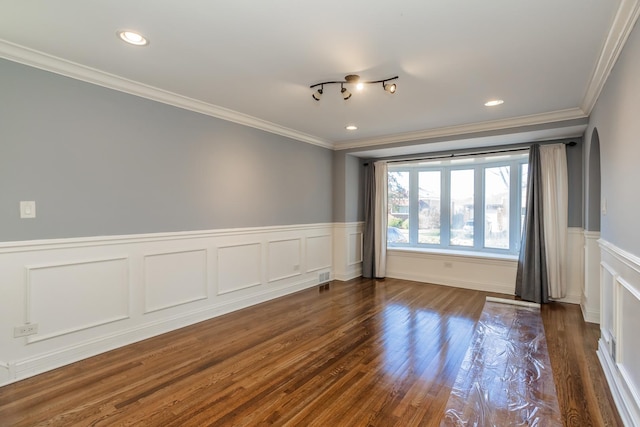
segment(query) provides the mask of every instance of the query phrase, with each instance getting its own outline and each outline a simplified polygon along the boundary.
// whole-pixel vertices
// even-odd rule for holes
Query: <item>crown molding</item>
[[[0,57],[8,60],[82,81],[184,109],[199,113],[282,136],[326,148],[333,149],[335,145],[330,141],[307,134],[229,109],[204,102],[131,80],[125,78],[28,48],[0,39]]]
[[[427,139],[456,136],[460,135],[485,132],[543,124],[584,118],[588,116],[582,109],[578,108],[569,109],[505,119],[473,123],[439,128],[432,129],[421,131],[397,134],[374,138],[354,140],[342,144],[336,145],[335,149],[339,150],[368,147]]]
[[[640,14],[640,0],[621,0],[620,4],[607,37],[581,105],[581,109],[588,115],[590,114],[629,36]]]
[[[16,62],[100,86],[203,114],[325,148],[339,150],[368,147],[389,144],[499,130],[588,117],[592,110],[616,61],[620,54],[640,14],[640,0],[621,0],[620,4],[590,81],[580,108],[575,108],[513,118],[445,127],[391,135],[374,138],[367,138],[337,143],[238,112],[144,84],[31,49],[0,39],[0,57]]]

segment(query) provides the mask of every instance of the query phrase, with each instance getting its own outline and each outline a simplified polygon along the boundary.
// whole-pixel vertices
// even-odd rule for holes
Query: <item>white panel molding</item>
[[[354,233],[349,233],[349,241],[348,252],[349,260],[348,265],[351,266],[363,263],[363,232],[356,232]]]
[[[362,255],[354,257],[354,253],[363,253],[362,247],[354,247],[354,243],[350,238],[352,234],[363,234],[364,222],[352,222],[348,223],[335,223],[333,229],[334,233],[333,246],[333,254],[334,280],[346,281],[362,276],[362,262],[355,262],[357,258],[362,258]]]
[[[584,231],[584,246],[583,250],[584,256],[584,281],[581,300],[581,308],[585,322],[600,323],[600,249],[597,242],[600,238],[600,232],[594,231]]]
[[[89,83],[162,103],[261,130],[310,144],[332,149],[334,144],[330,141],[239,112],[161,89],[63,59],[38,51],[21,46],[4,40],[0,40],[0,57],[26,65]]]
[[[614,338],[613,319],[610,325],[608,325],[607,318],[609,314],[613,312],[614,308],[614,296],[613,292],[614,288],[614,283],[619,274],[606,262],[602,260],[600,264],[601,268],[601,283],[600,294],[601,306],[600,315],[601,313],[600,325],[601,333],[607,344],[610,345],[611,339]],[[606,304],[607,300],[605,292],[607,291],[606,283],[610,280],[605,280],[605,273],[611,278],[611,304],[610,306]]]
[[[268,260],[268,275],[267,282],[270,283],[302,275],[301,274],[301,260],[303,259],[302,238],[298,237],[299,238],[294,238],[270,240],[267,242]],[[296,254],[289,254],[297,257],[293,266],[290,266],[290,259],[288,258],[284,260],[277,258],[274,249],[274,245],[282,244],[289,242],[293,242],[297,243],[297,248],[294,252]],[[283,274],[273,276],[273,270],[276,269],[285,271],[290,267],[290,270]],[[280,265],[278,266],[274,265],[277,261]],[[294,268],[297,264],[297,270]]]
[[[36,240],[7,242],[0,242],[0,254],[37,251],[52,249],[60,249],[90,247],[103,247],[109,245],[116,245],[155,242],[166,242],[171,240],[204,239],[220,237],[237,237],[247,235],[258,235],[285,232],[310,232],[315,229],[325,231],[335,226],[331,223],[316,223],[313,224],[236,228],[171,232],[105,236],[78,237],[55,239]]]
[[[598,355],[619,413],[626,426],[640,426],[640,366],[637,362],[638,358],[637,351],[640,346],[640,336],[637,332],[638,314],[640,307],[640,258],[603,239],[600,239],[601,261],[601,333],[598,349]],[[609,291],[607,284],[611,283],[610,297],[604,294]]]
[[[207,263],[208,255],[206,247],[201,249],[192,249],[179,251],[161,252],[151,253],[143,255],[143,282],[145,290],[144,309],[143,313],[146,314],[206,299],[208,298],[208,274]],[[197,254],[203,254],[202,264],[200,270],[203,279],[200,284],[202,293],[199,295],[184,295],[181,297],[174,296],[171,300],[160,304],[154,304],[149,303],[153,296],[154,284],[149,282],[150,278],[153,274],[149,271],[150,267],[148,260],[159,257],[168,258],[166,257],[188,254]],[[195,289],[188,289],[184,283],[185,277],[180,277],[180,286],[172,287],[177,291],[183,292],[188,290],[195,291]],[[198,273],[199,270],[192,268],[196,266],[190,265],[182,268],[195,271],[183,271],[183,276],[186,272],[188,274]],[[175,269],[176,262],[164,263],[163,267],[170,266]],[[166,271],[161,274],[165,278],[169,275]]]
[[[617,260],[621,262],[628,267],[632,269],[637,273],[640,274],[640,257],[634,255],[610,243],[605,240],[600,239],[598,242],[601,248],[608,253],[614,256]]]
[[[621,277],[617,277],[615,282],[617,286],[616,299],[615,318],[616,322],[615,327],[617,343],[616,356],[615,362],[616,362],[622,378],[629,390],[637,406],[640,407],[640,366],[637,362],[640,349],[640,335],[637,330],[639,323],[640,315],[637,314],[640,310],[640,289],[633,286],[626,280]],[[633,304],[633,308],[628,306]]]
[[[618,9],[593,73],[584,97],[581,104],[581,108],[586,115],[590,115],[611,71],[615,64],[637,20],[640,13],[640,1],[636,0],[621,0]]]
[[[6,362],[0,361],[0,384],[6,383],[10,381],[10,380],[13,376],[10,368],[10,364]]]
[[[387,277],[403,279],[448,286],[513,295],[515,290],[515,278],[517,266],[517,260],[513,259],[487,258],[471,255],[455,253],[437,253],[412,250],[399,250],[395,249],[387,251]]]
[[[608,352],[606,343],[601,339],[599,339],[597,354],[611,392],[614,401],[619,414],[623,422],[624,426],[631,427],[640,425],[640,408],[637,403],[634,403],[634,398],[619,370],[617,365],[611,358]]]
[[[77,344],[58,348],[53,351],[25,358],[10,364],[11,378],[5,383],[0,383],[0,386],[23,379],[90,357],[130,344],[197,323],[232,312],[264,302],[317,285],[317,280],[305,280],[284,287],[264,290],[247,297],[240,297],[226,301],[217,303],[210,306],[165,317],[161,319],[141,325],[120,330],[111,334],[83,341]]]
[[[121,301],[123,312],[108,314],[103,312],[103,317],[87,322],[78,323],[72,326],[54,330],[48,333],[40,333],[26,337],[26,343],[31,344],[46,340],[116,322],[130,318],[130,309],[129,296],[131,291],[130,286],[129,273],[128,256],[118,256],[112,257],[78,260],[69,260],[62,262],[37,264],[39,265],[25,265],[25,322],[28,323],[40,322],[40,330],[42,330],[44,325],[41,318],[36,320],[34,310],[33,303],[35,287],[33,277],[35,271],[42,270],[95,264],[110,263],[116,261],[120,261],[124,262],[124,277],[121,278],[123,282],[122,284],[126,289],[126,293]],[[98,305],[104,308],[103,301],[93,301]],[[90,301],[83,301],[83,304],[88,304]],[[66,315],[69,316],[72,314],[67,312]]]
[[[263,248],[262,242],[250,242],[240,244],[217,246],[217,269],[218,274],[217,281],[217,295],[221,295],[262,285],[261,275],[262,267],[262,256]],[[236,255],[230,259],[225,259],[222,263],[220,259],[222,253],[226,250],[231,250],[238,248],[247,248],[258,249],[258,253],[256,257],[251,258],[251,253],[247,253],[243,256]],[[246,266],[242,266],[242,261],[248,262],[253,267],[255,275],[252,278],[250,272]],[[220,279],[227,279],[237,283],[231,286],[221,286],[221,282],[226,282]],[[228,275],[236,277],[225,277]],[[225,270],[231,267],[230,271]],[[232,268],[237,266],[239,268]]]
[[[103,295],[109,300],[123,303],[111,303],[96,315],[84,316],[86,307],[78,306],[78,313],[56,314],[55,307],[63,307],[54,301],[44,323],[38,318],[41,334],[15,339],[10,326],[0,330],[0,346],[3,360],[0,365],[0,386],[144,339],[252,305],[318,285],[318,272],[307,272],[302,264],[303,274],[265,286],[268,275],[267,241],[294,241],[303,254],[301,260],[312,265],[325,265],[331,270],[334,224],[311,224],[277,227],[258,227],[230,230],[206,230],[202,232],[168,233],[122,236],[62,239],[1,244],[0,257],[0,315],[5,325],[16,326],[28,320],[27,288],[28,268],[32,269],[37,286],[46,292],[37,294],[39,307],[43,307],[44,295],[50,295],[54,298],[65,298],[51,289],[42,287],[50,282],[60,283],[66,291],[80,295],[75,289],[86,290],[82,286],[85,282],[98,287],[92,301],[103,298],[100,293],[107,289],[113,292]],[[153,279],[144,268],[151,258],[155,275],[163,272],[161,264],[170,264],[166,267],[169,274],[175,269],[199,270],[194,276],[196,285],[184,291],[171,289],[160,301],[166,302],[170,309],[145,313],[145,281]],[[106,272],[102,281],[87,280],[77,274],[93,276],[95,269],[81,266],[115,259],[116,264],[98,264],[96,271]],[[128,318],[110,323],[103,315],[126,305]],[[237,252],[226,252],[228,263],[218,266],[217,252],[239,247]],[[228,288],[222,287],[222,294],[217,293],[220,277],[229,277]],[[182,296],[204,295],[205,291],[209,298],[185,302]],[[308,237],[318,246],[314,251],[304,251]],[[71,269],[47,271],[38,268],[56,268],[71,264]],[[177,256],[168,263],[156,256]],[[120,286],[126,275],[127,288]],[[200,276],[203,270],[209,271],[206,278]],[[56,336],[41,337],[55,331]],[[72,325],[75,330],[61,330]],[[76,281],[69,285],[66,277]],[[82,267],[74,270],[76,263]]]
[[[615,280],[619,283],[619,285],[623,287],[632,294],[632,296],[640,302],[640,290],[633,286],[628,282],[624,279],[619,276],[617,276]]]
[[[307,260],[306,258],[307,273],[315,272],[332,268],[332,258],[331,254],[332,248],[331,248],[333,237],[331,234],[324,234],[320,235],[307,236],[306,240],[306,252]],[[319,247],[317,248],[313,248],[313,242],[319,241],[318,245],[320,245],[323,240],[328,240],[328,244],[326,248]],[[327,259],[322,259],[319,253],[328,253]],[[315,259],[308,259],[315,253],[317,253]]]

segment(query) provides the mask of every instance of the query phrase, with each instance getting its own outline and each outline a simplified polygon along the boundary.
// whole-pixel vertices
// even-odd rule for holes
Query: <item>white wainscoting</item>
[[[363,230],[364,224],[360,222],[352,223],[339,223],[334,225],[334,249],[333,254],[334,276],[337,280],[345,281],[362,276],[363,238]]]
[[[0,243],[0,349],[0,386],[106,351],[223,314],[317,285],[321,273],[332,273],[332,250],[334,223],[287,226],[82,238]],[[38,323],[38,333],[27,337],[13,338],[13,328],[26,323]]]
[[[517,260],[489,256],[485,257],[462,252],[450,253],[438,253],[407,249],[390,249],[387,253],[387,277],[396,278],[416,281],[513,295],[515,291],[515,281],[517,269]],[[567,297],[557,301],[569,303],[579,304],[582,292],[583,274],[582,259],[583,245],[583,230],[579,228],[570,228],[568,235],[567,283]]]
[[[26,337],[26,343],[30,344],[40,341],[118,321],[129,318],[129,292],[128,257],[121,257],[98,259],[77,259],[72,261],[32,265],[26,265],[25,293],[26,297],[25,323],[38,323],[38,334]]]
[[[143,259],[145,294],[145,313],[161,310],[196,301],[206,299],[208,295],[207,278],[207,248],[202,249],[144,255]]]
[[[637,330],[640,326],[640,258],[623,250],[602,239],[599,241],[601,252],[600,256],[601,260],[600,318],[601,336],[599,343],[598,354],[619,412],[626,426],[640,426],[640,334]]]
[[[586,231],[584,233],[584,281],[583,292],[581,298],[581,308],[585,321],[593,323],[600,323],[600,250],[598,242],[600,238],[600,232]]]
[[[387,251],[387,277],[470,289],[509,294],[514,294],[517,260],[490,258],[482,257],[460,253],[437,253],[408,250],[395,249]]]
[[[330,234],[313,236],[306,239],[306,252],[307,256],[306,260],[307,268],[307,272],[314,272],[322,270],[329,270],[332,265],[332,245],[333,239]]]

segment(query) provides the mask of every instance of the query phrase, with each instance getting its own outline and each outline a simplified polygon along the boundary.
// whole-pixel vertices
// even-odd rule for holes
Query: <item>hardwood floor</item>
[[[274,425],[299,426],[433,426],[439,423],[487,295],[500,295],[392,279],[377,281],[358,279],[344,283],[332,283],[329,289],[314,288],[178,330],[0,388],[0,426],[102,426],[125,425],[148,426],[251,426]],[[621,426],[596,357],[597,326],[583,323],[578,306],[555,304],[543,307],[542,313],[560,408],[566,426]]]

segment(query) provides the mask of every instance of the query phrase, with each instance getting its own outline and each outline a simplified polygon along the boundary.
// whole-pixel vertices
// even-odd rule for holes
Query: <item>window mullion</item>
[[[450,206],[451,202],[450,187],[451,178],[450,180],[451,168],[445,168],[442,170],[441,181],[441,216],[440,233],[441,235],[440,246],[445,248],[450,246]]]
[[[419,183],[418,176],[419,174],[415,167],[410,170],[410,179],[409,210],[409,229],[410,245],[417,245],[418,241],[418,225],[419,195]]]
[[[485,221],[484,202],[485,195],[484,186],[484,167],[480,166],[476,166],[474,169],[474,250],[481,250],[484,246]]]

